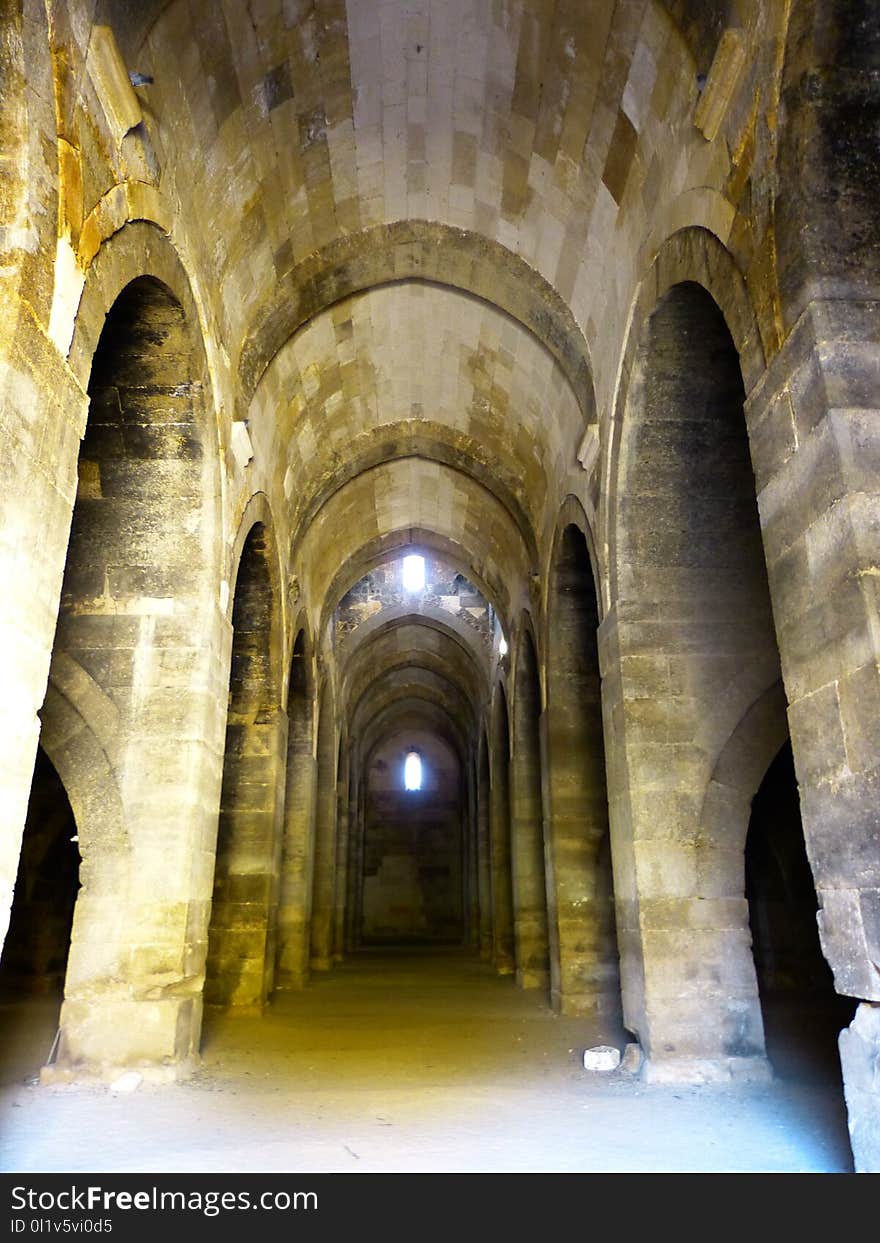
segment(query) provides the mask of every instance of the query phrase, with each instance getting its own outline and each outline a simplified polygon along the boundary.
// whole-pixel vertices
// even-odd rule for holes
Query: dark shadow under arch
[[[838,1033],[852,1021],[858,1002],[835,993],[832,972],[822,953],[817,924],[818,901],[805,846],[791,744],[787,740],[769,766],[754,797],[745,848],[745,886],[767,1052],[776,1074],[783,1078],[839,1086],[841,1114],[843,1110],[841,1071],[837,1045]]]
[[[8,930],[0,965],[0,1083],[19,1082],[26,1076],[34,1076],[52,1058],[70,950],[73,920],[80,883],[80,855],[76,822],[64,785],[45,751],[39,746],[36,757]]]

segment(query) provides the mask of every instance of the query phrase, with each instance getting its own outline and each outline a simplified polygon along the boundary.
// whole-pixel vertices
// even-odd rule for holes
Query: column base
[[[143,1082],[150,1085],[161,1085],[185,1081],[201,1067],[201,1058],[196,1055],[179,1062],[164,1064],[129,1063],[120,1065],[79,1063],[71,1064],[59,1061],[42,1067],[39,1073],[40,1086],[48,1087],[73,1084],[103,1084],[110,1087],[123,1075],[133,1071],[140,1075]]]
[[[563,992],[557,989],[551,991],[551,1007],[554,1012],[564,1016],[593,1018],[619,1016],[621,1011],[621,1002],[618,994],[602,993],[577,993]]]
[[[231,1001],[213,1001],[205,1003],[205,1009],[214,1014],[220,1013],[232,1017],[262,1017],[269,1002]]]
[[[320,957],[310,959],[310,967],[312,971],[323,972],[331,971],[335,960],[331,957]]]
[[[714,1084],[745,1083],[765,1084],[772,1082],[774,1076],[768,1059],[762,1056],[754,1057],[722,1057],[714,1058],[680,1057],[661,1059],[647,1058],[642,1065],[641,1076],[646,1082],[664,1084]]]
[[[308,970],[298,973],[290,972],[286,972],[282,978],[276,981],[274,993],[300,990],[304,988],[308,985],[310,976]]]
[[[135,1069],[143,1075],[158,1075],[157,1081],[168,1081],[190,1072],[185,1069],[197,1063],[203,1009],[201,992],[195,995],[136,1000],[111,995],[65,999],[60,1012],[57,1057],[46,1069],[46,1081],[69,1081],[82,1078],[106,1080],[109,1074],[116,1078],[125,1070]]]
[[[309,954],[303,951],[303,947],[299,945],[294,948],[289,946],[281,949],[276,959],[274,978],[274,990],[300,987],[308,981],[309,969]]]
[[[549,989],[549,970],[526,968],[516,969],[516,980],[517,986],[525,990],[540,989]]]

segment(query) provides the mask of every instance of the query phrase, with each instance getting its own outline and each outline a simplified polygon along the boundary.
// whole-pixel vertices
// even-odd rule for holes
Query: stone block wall
[[[744,831],[771,739],[789,728],[823,949],[839,991],[861,1005],[841,1046],[857,1161],[872,1168],[878,944],[877,361],[877,166],[868,139],[877,109],[878,16],[850,0],[741,5],[591,0],[589,10],[456,0],[434,6],[354,2],[302,10],[182,4],[125,6],[98,27],[88,6],[25,4],[0,11],[0,617],[5,691],[0,711],[0,919],[10,906],[38,738],[64,784],[81,838],[82,864],[62,1017],[60,1064],[76,1074],[140,1061],[171,1075],[196,1057],[207,965],[208,997],[262,1003],[274,983],[298,985],[352,941],[367,863],[363,767],[372,745],[402,717],[438,731],[462,761],[460,888],[467,924],[501,971],[549,972],[557,1004],[579,1006],[614,974],[602,784],[605,780],[623,1011],[657,1074],[761,1073],[762,1038],[743,882]],[[333,612],[355,584],[417,546],[464,576],[510,640],[526,615],[536,635],[528,731],[517,663],[456,590],[411,613],[405,601],[333,638]],[[574,505],[581,512],[595,592],[599,671],[558,662],[554,644],[567,640],[553,550]],[[255,519],[266,531],[272,620],[248,632],[243,547]],[[302,626],[313,637],[307,688],[286,678]],[[150,87],[131,88],[131,68],[153,77]]]

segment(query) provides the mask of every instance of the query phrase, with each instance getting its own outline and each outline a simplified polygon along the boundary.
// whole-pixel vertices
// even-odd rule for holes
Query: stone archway
[[[747,1020],[756,1002],[744,918],[733,918],[722,897],[726,846],[703,834],[699,816],[716,757],[748,707],[779,679],[779,664],[743,408],[744,390],[739,354],[721,309],[703,286],[684,280],[666,290],[638,331],[638,342],[621,433],[616,495],[619,499],[614,548],[615,600],[601,630],[606,663],[605,734],[615,745],[608,778],[614,852],[626,879],[617,892],[626,1025],[648,1044],[651,1075],[704,1078],[766,1074],[760,1030]]]
[[[89,412],[78,462],[78,478],[52,660],[52,681],[43,712],[46,749],[71,759],[77,732],[51,741],[60,718],[53,708],[56,689],[80,712],[100,741],[69,788],[86,854],[61,1023],[57,1073],[106,1072],[133,1061],[167,1077],[194,1055],[201,1021],[200,966],[193,970],[192,945],[198,958],[206,909],[193,860],[204,844],[200,836],[216,770],[209,741],[202,736],[213,652],[194,638],[212,618],[211,559],[205,548],[213,532],[213,500],[203,400],[203,360],[182,302],[166,282],[152,274],[135,276],[110,302],[88,373]],[[108,292],[89,287],[88,307]],[[78,363],[85,345],[76,340]]]

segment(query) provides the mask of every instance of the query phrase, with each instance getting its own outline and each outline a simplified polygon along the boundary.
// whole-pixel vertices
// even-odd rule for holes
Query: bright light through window
[[[506,640],[502,634],[499,643],[499,653],[502,657],[506,655],[508,650],[508,645]]]
[[[421,789],[422,783],[422,765],[420,757],[418,753],[414,751],[410,751],[406,756],[404,768],[404,786],[407,791],[417,791]]]
[[[415,592],[423,590],[425,585],[425,558],[419,555],[408,555],[403,560],[403,585],[406,591]]]

